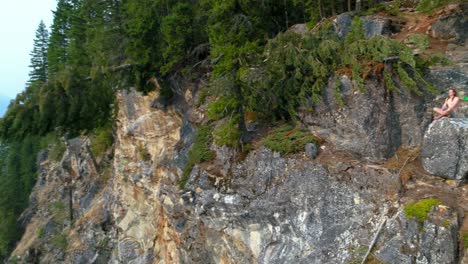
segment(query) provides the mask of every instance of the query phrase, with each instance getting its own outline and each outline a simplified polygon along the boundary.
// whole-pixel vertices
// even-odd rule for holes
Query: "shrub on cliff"
[[[295,128],[290,125],[283,125],[278,128],[274,129],[262,142],[266,147],[283,155],[291,154],[299,152],[304,151],[305,145],[309,143],[316,143],[312,135],[307,131],[299,128]]]
[[[188,159],[183,171],[182,177],[179,182],[179,186],[182,190],[184,188],[187,181],[193,168],[196,164],[213,159],[214,155],[210,148],[211,143],[213,139],[211,132],[211,127],[206,125],[199,127],[196,133],[195,137],[194,142],[191,149],[188,154]]]
[[[405,206],[404,210],[405,212],[405,216],[409,219],[415,219],[418,223],[423,224],[424,222],[427,218],[429,213],[433,206],[440,205],[441,203],[438,199],[430,198],[426,199],[424,199],[417,202],[412,202]]]

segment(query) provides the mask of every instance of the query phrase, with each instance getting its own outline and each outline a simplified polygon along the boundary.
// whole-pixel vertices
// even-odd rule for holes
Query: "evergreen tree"
[[[73,9],[73,4],[71,0],[58,0],[57,7],[56,11],[53,12],[54,16],[51,32],[49,43],[48,52],[48,59],[49,67],[48,74],[52,75],[56,74],[59,70],[63,69],[67,61],[68,56],[67,52],[67,48],[70,41],[69,37],[70,25],[70,19],[71,13]]]
[[[43,21],[41,21],[36,31],[34,40],[33,49],[30,54],[31,58],[31,62],[30,66],[32,69],[28,76],[30,76],[29,83],[30,84],[37,81],[44,82],[47,80],[47,74],[48,66],[47,53],[49,37],[48,31]]]
[[[161,26],[162,35],[165,42],[165,45],[163,53],[163,57],[165,61],[165,65],[161,68],[161,73],[164,74],[170,70],[176,65],[183,61],[189,50],[191,45],[193,45],[193,27],[192,29],[193,21],[193,11],[191,5],[184,3],[178,3],[171,11],[171,13],[163,18]]]

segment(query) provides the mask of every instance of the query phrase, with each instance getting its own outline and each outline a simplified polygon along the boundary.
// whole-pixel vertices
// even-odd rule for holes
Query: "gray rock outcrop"
[[[446,40],[452,40],[457,42],[461,44],[464,44],[468,38],[468,21],[466,13],[468,9],[468,4],[466,3],[456,5],[452,8],[457,11],[450,14],[441,16],[431,25],[430,33],[434,38],[438,38]]]
[[[424,263],[450,264],[455,263],[458,255],[458,247],[457,243],[458,239],[458,227],[457,214],[451,208],[444,206],[434,206],[430,212],[427,219],[421,226],[417,221],[407,219],[402,211],[401,211],[393,218],[388,221],[379,239],[376,248],[378,248],[374,254],[376,258],[385,263],[397,263],[401,264]]]
[[[468,170],[468,119],[457,119],[443,118],[440,120],[434,121],[429,127],[424,137],[422,152],[422,162],[425,169],[432,174],[440,176],[445,178],[452,179],[462,180],[467,178]]]
[[[393,30],[398,30],[398,27],[393,26],[393,21],[387,17],[376,15],[371,15],[360,18],[363,20],[363,25],[364,31],[366,38],[371,38],[380,35],[387,35],[391,34]],[[352,21],[355,15],[352,12],[349,12],[338,15],[334,22],[335,31],[340,38],[345,38],[349,32]]]
[[[316,106],[314,113],[303,115],[302,120],[314,133],[330,142],[340,150],[350,151],[372,160],[381,160],[392,156],[399,147],[413,147],[421,144],[425,129],[430,124],[430,115],[427,109],[431,95],[426,95],[422,97],[417,96],[402,88],[402,93],[394,93],[382,88],[378,82],[369,80],[366,84],[366,92],[360,92],[353,88],[351,80],[346,76],[340,76],[342,98],[346,106],[342,108],[335,98],[335,83],[330,83],[323,93],[324,99],[322,103]]]

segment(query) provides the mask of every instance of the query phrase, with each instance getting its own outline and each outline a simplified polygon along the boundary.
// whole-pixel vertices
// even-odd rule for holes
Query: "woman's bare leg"
[[[432,109],[434,110],[433,111],[439,114],[439,115],[443,115],[443,111],[444,112],[441,108],[436,107]]]

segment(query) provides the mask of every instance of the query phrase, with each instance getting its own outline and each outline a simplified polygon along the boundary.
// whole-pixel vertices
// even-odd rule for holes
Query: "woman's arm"
[[[449,113],[454,109],[455,109],[460,102],[460,100],[457,96],[455,99],[454,97],[454,101],[452,105],[445,110],[444,109],[444,114],[448,114]]]

